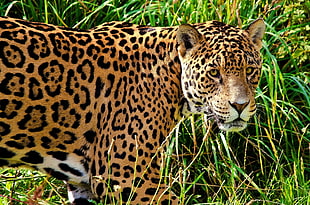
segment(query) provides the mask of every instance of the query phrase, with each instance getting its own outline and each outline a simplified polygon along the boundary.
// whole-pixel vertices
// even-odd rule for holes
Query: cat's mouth
[[[224,120],[217,120],[218,127],[222,130],[224,131],[231,132],[237,132],[241,131],[247,127],[247,121],[242,120],[244,119],[238,118],[234,120],[229,122],[225,122]]]

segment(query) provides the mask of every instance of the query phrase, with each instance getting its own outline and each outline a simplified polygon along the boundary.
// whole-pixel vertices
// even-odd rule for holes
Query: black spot
[[[67,149],[65,145],[61,144],[59,144],[55,147],[58,148],[62,150],[66,150]]]
[[[145,194],[150,195],[155,195],[156,193],[156,188],[148,188],[147,190],[146,188]]]
[[[115,57],[116,53],[116,48],[115,47],[111,47],[110,50],[110,57],[113,58]]]
[[[119,44],[122,48],[127,42],[128,41],[124,39],[120,41]]]
[[[110,49],[108,48],[104,48],[102,51],[102,53],[108,53]]]
[[[96,174],[96,166],[95,161],[93,161],[91,167],[91,173],[94,177]]]
[[[144,151],[142,150],[144,149],[139,149],[138,152],[138,156],[143,156]]]
[[[106,45],[110,45],[110,46],[114,45],[114,40],[112,38],[108,37],[106,37],[105,40],[109,42],[106,43]]]
[[[106,170],[106,166],[104,165],[102,165],[99,170],[99,175],[100,175],[104,174]]]
[[[111,34],[115,34],[119,33],[119,30],[111,30],[110,32]]]
[[[102,68],[105,69],[109,69],[111,64],[109,60],[105,61],[104,56],[100,56],[97,61],[97,65]]]
[[[142,45],[142,43],[144,39],[143,37],[139,37],[138,41],[140,45],[141,43]]]
[[[26,72],[29,73],[33,73],[34,71],[34,64],[33,63],[29,63],[27,69],[26,67]]]
[[[134,143],[130,143],[129,150],[131,153],[133,150],[136,146]]]
[[[145,202],[150,201],[150,198],[146,197],[144,197],[140,199],[142,200],[140,201]]]
[[[129,200],[132,201],[134,201],[137,196],[137,193],[133,192],[130,187],[126,187],[123,189],[122,196],[122,200],[126,202]]]
[[[104,86],[105,85],[102,81],[100,77],[97,77],[96,81],[95,94],[95,98],[98,98],[99,97]]]
[[[63,171],[72,173],[72,174],[77,176],[81,176],[83,175],[79,170],[75,169],[64,163],[61,163],[58,165]]]
[[[133,35],[134,34],[134,30],[132,29],[121,29],[121,31],[122,31],[129,34],[129,35]]]
[[[135,43],[137,39],[136,37],[131,37],[130,39],[131,43]]]
[[[129,155],[128,158],[129,161],[135,162],[136,161],[136,157],[135,157],[131,155]]]
[[[5,144],[10,147],[13,147],[17,149],[23,149],[24,147],[24,145],[20,143],[13,141],[7,141]]]
[[[9,165],[9,162],[6,160],[0,159],[0,167],[7,166]],[[2,154],[1,151],[1,147],[0,150],[0,154]]]
[[[59,160],[63,161],[67,159],[68,153],[60,151],[50,151],[46,153],[49,155],[50,155],[55,158]]]
[[[139,165],[136,166],[136,171],[139,172],[143,171],[141,170],[141,166]]]
[[[91,121],[92,117],[92,113],[90,112],[88,112],[85,117],[85,123],[89,123]]]
[[[101,182],[97,184],[96,190],[96,194],[99,196],[101,196],[103,194],[104,190],[104,184]]]
[[[14,152],[8,150],[8,149],[1,147],[0,148],[0,154],[1,158],[11,158],[16,155]]]
[[[80,100],[79,94],[75,94],[74,98],[74,102],[75,104],[79,104]]]
[[[124,159],[126,155],[126,154],[125,150],[123,153],[119,154],[120,153],[115,153],[115,158]]]
[[[76,149],[72,152],[79,156],[84,156],[84,154],[82,150],[80,149]]]
[[[41,136],[41,141],[42,141],[41,145],[43,148],[50,149],[50,143],[53,141],[51,139],[45,136],[43,136],[42,138]]]
[[[154,145],[148,142],[145,144],[147,145],[145,146],[151,150],[152,150],[154,149]]]
[[[96,132],[95,132],[91,130],[90,130],[86,132],[85,131],[84,136],[89,143],[93,143],[96,136]]]
[[[35,151],[30,151],[26,153],[25,152],[25,156],[21,158],[21,160],[27,163],[35,164],[39,164],[43,163],[44,160],[43,157],[40,155],[41,154]]]
[[[139,61],[140,56],[140,52],[136,51],[134,54],[134,55],[137,61],[138,59]]]
[[[44,168],[45,172],[56,178],[60,180],[68,181],[69,177],[61,172],[55,171],[54,169],[48,168]]]
[[[124,178],[130,178],[131,176],[129,172],[125,172],[124,174]]]

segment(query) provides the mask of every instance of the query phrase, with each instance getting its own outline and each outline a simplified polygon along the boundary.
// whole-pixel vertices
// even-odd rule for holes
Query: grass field
[[[220,131],[212,121],[207,121],[201,116],[193,116],[183,122],[172,134],[166,156],[166,165],[163,173],[168,182],[172,182],[172,189],[179,197],[182,204],[293,204],[310,204],[310,43],[310,2],[306,0],[226,0],[148,0],[133,0],[129,1],[117,0],[90,0],[86,1],[80,0],[18,0],[14,1],[0,0],[0,14],[29,20],[49,23],[71,27],[87,29],[108,21],[119,20],[155,26],[167,26],[216,20],[238,26],[247,25],[258,17],[264,18],[267,28],[262,50],[263,64],[261,80],[257,93],[258,110],[247,129],[239,133],[225,133]],[[0,204],[61,204],[67,202],[66,188],[62,182],[39,173],[25,170],[0,169]]]

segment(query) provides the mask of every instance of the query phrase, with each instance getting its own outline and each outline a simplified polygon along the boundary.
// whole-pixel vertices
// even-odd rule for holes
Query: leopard
[[[265,26],[263,19],[259,18],[253,21],[244,29],[213,20],[205,23],[188,24],[166,27],[155,27],[118,21],[107,22],[88,30],[77,29],[1,16],[0,21],[0,167],[27,168],[34,169],[63,181],[67,184],[69,203],[78,205],[92,204],[92,200],[100,200],[106,204],[178,204],[178,199],[161,177],[165,147],[169,135],[181,120],[193,114],[201,114],[211,119],[225,132],[238,132],[246,128],[250,118],[256,113],[255,93],[258,86],[262,67],[261,49]]]

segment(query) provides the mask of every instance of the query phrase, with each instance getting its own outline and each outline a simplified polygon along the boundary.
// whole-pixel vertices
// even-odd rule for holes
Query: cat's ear
[[[187,24],[183,24],[185,25],[180,25],[177,32],[177,41],[179,45],[179,52],[182,57],[184,57],[186,53],[196,45],[199,43],[202,38],[202,35],[193,27]]]
[[[260,50],[262,46],[262,39],[265,32],[265,29],[266,27],[264,22],[263,19],[259,18],[250,24],[248,28],[246,30],[249,34],[249,36],[254,44],[256,46],[258,50]]]

